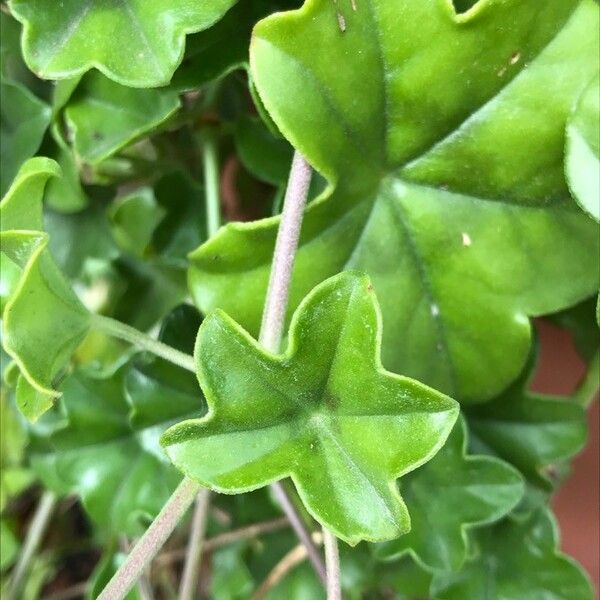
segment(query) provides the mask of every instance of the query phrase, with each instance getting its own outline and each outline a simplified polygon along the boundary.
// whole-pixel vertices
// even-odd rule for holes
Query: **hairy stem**
[[[210,502],[210,491],[207,489],[201,489],[197,496],[194,514],[190,531],[190,535],[179,592],[179,600],[193,600],[198,582],[201,561],[207,522],[208,511]]]
[[[121,566],[98,597],[97,600],[122,600],[135,584],[146,567],[160,549],[193,502],[198,493],[200,486],[186,477],[179,485],[148,529],[140,539]]]
[[[260,343],[268,350],[274,353],[279,352],[284,328],[289,295],[289,290],[293,269],[312,172],[310,166],[298,151],[293,158],[275,248],[259,338]],[[277,482],[270,486],[298,537],[306,547],[310,560],[320,578],[325,582],[325,568],[320,554],[313,543],[306,525],[294,506],[281,483]]]
[[[57,498],[54,493],[47,491],[42,496],[34,514],[26,536],[22,550],[17,563],[13,571],[8,591],[6,595],[6,600],[16,600],[21,597],[21,592],[30,568],[32,562],[45,534],[56,506]]]
[[[323,526],[323,537],[325,552],[327,571],[327,582],[326,586],[327,594],[327,600],[341,600],[341,576],[338,545],[336,536]]]
[[[280,348],[288,302],[289,290],[293,268],[311,176],[311,169],[309,165],[300,153],[296,152],[293,159],[274,253],[272,266],[260,333],[259,341],[267,350],[277,353]]]
[[[193,373],[197,372],[196,371],[193,357],[167,345],[130,326],[108,317],[100,315],[92,315],[92,325],[107,334],[131,343],[139,348],[150,352],[176,365]]]
[[[216,233],[220,226],[221,215],[220,212],[219,173],[218,150],[216,137],[213,131],[206,131],[203,135],[203,142],[202,146],[203,156],[203,165],[205,192],[205,202],[207,222],[207,232],[209,239]]]

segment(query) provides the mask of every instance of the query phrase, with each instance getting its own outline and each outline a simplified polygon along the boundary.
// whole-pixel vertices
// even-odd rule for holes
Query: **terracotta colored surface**
[[[594,582],[596,590],[600,590],[600,558],[599,554],[600,526],[600,453],[599,448],[600,430],[599,423],[600,415],[599,404],[596,400],[589,414],[589,438],[587,447],[574,461],[572,474],[552,501],[560,524],[563,550],[578,560],[586,569]],[[571,393],[584,371],[584,365],[575,352],[571,339],[565,332],[545,322],[539,321],[537,326],[541,342],[540,366],[533,383],[534,389],[541,392],[562,394]]]

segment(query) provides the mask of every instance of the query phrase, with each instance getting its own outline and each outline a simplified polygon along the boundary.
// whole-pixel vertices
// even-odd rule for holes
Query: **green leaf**
[[[311,292],[300,306],[291,324],[288,350],[278,357],[265,351],[242,328],[220,310],[205,318],[196,341],[195,356],[199,380],[209,405],[209,415],[203,419],[180,422],[165,433],[162,442],[171,460],[185,475],[213,489],[225,493],[242,493],[290,475],[309,513],[351,545],[363,539],[378,540],[390,539],[410,529],[408,513],[395,485],[395,479],[429,460],[443,444],[459,412],[455,401],[415,381],[384,371],[378,358],[381,330],[380,315],[368,277],[346,272],[329,280]]]
[[[152,238],[154,231],[165,215],[164,209],[157,203],[152,188],[143,187],[119,199],[110,207],[109,217],[112,224],[112,230],[117,242],[123,250],[130,252],[139,257],[143,257],[147,250]]]
[[[598,174],[600,170],[600,80],[597,75],[583,93],[575,107],[567,125],[566,160],[566,175],[571,190],[580,207],[600,222],[600,178]]]
[[[212,561],[213,574],[210,581],[210,598],[213,600],[240,600],[250,597],[254,586],[254,582],[248,569],[244,563],[240,555],[240,544],[236,544],[222,549],[214,553]]]
[[[248,171],[262,181],[275,185],[279,185],[286,182],[292,159],[293,150],[286,140],[274,136],[259,118],[244,115],[236,124],[235,139],[237,152],[241,161]]]
[[[464,421],[459,419],[445,445],[429,463],[402,479],[400,488],[411,516],[411,528],[410,532],[396,540],[384,544],[377,549],[378,556],[385,559],[397,558],[408,552],[426,567],[433,570],[453,571],[460,568],[467,555],[467,532],[475,527],[489,524],[506,515],[519,501],[523,494],[523,480],[517,471],[499,460],[480,456],[467,456],[467,432]]]
[[[553,466],[570,458],[583,448],[587,435],[586,414],[581,407],[565,398],[534,393],[528,391],[535,361],[533,356],[519,379],[504,392],[488,403],[469,408],[466,413],[471,435],[471,444],[473,451],[489,454],[499,457],[515,466],[533,486],[549,491],[556,482],[552,481]]]
[[[0,571],[4,571],[14,563],[18,555],[20,547],[20,543],[13,530],[5,518],[0,518]]]
[[[86,162],[95,165],[112,156],[127,145],[151,131],[163,123],[176,112],[180,105],[179,99],[176,93],[168,90],[141,90],[125,87],[114,82],[98,73],[89,73],[83,78],[64,109],[65,121],[71,133],[75,152]]]
[[[30,420],[35,421],[60,394],[54,387],[54,382],[89,329],[90,316],[73,291],[47,250],[48,235],[42,231],[42,199],[44,187],[49,177],[59,175],[58,165],[49,159],[37,158],[30,160],[23,165],[14,183],[0,205],[1,233],[1,251],[21,273],[5,305],[3,316],[3,345],[7,353],[15,360],[23,376],[17,387],[17,402],[21,411]]]
[[[23,162],[31,157],[37,152],[45,132],[50,122],[51,110],[49,106],[40,100],[33,94],[19,83],[4,79],[0,80],[0,104],[2,108],[0,115],[0,136],[2,140],[0,147],[0,195],[4,194],[12,182]]]
[[[536,512],[524,519],[508,519],[491,528],[483,529],[479,535],[479,551],[476,557],[470,561],[457,573],[440,573],[435,575],[432,584],[432,595],[435,600],[520,600],[525,598],[533,600],[592,600],[591,585],[581,568],[573,561],[557,550],[558,531],[551,513],[545,509]]]
[[[571,203],[563,169],[565,124],[573,103],[598,67],[598,6],[590,0],[515,0],[479,2],[465,14],[455,15],[449,3],[436,0],[370,0],[356,3],[309,0],[300,11],[273,15],[255,27],[251,56],[252,76],[267,110],[285,136],[330,183],[329,191],[309,206],[305,217],[292,285],[290,311],[316,283],[345,268],[367,271],[380,298],[386,329],[383,340],[383,365],[471,403],[497,395],[521,371],[530,345],[530,324],[526,316],[556,311],[590,295],[598,286],[598,236],[594,224]],[[252,224],[229,224],[191,256],[190,289],[203,313],[220,306],[254,334],[258,330],[279,219],[269,219]]]
[[[22,41],[24,57],[30,69],[43,78],[60,79],[76,76],[94,67],[112,79],[124,85],[138,87],[153,87],[167,84],[183,56],[186,34],[206,29],[215,22],[234,4],[235,0],[205,0],[199,3],[186,0],[154,0],[150,2],[122,2],[108,6],[100,0],[65,0],[60,5],[50,0],[11,0],[9,4],[11,11],[24,26]]]
[[[38,467],[55,471],[71,492],[81,497],[84,506],[94,521],[113,534],[135,536],[140,534],[146,521],[156,516],[181,479],[180,474],[171,466],[158,442],[161,433],[169,426],[182,418],[202,415],[205,411],[201,392],[193,375],[161,360],[155,359],[121,368],[110,377],[102,377],[79,370],[66,379],[61,389],[63,393],[61,404],[67,418],[67,425],[51,434],[50,440],[53,450],[38,458]],[[178,341],[189,348],[194,343],[189,338],[199,325],[197,313],[189,307],[176,310],[166,322],[161,337],[163,341],[175,337],[168,330],[186,328],[189,333]]]

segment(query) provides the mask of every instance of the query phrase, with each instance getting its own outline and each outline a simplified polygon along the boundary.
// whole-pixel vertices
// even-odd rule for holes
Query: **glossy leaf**
[[[459,569],[467,556],[467,534],[472,528],[490,524],[504,516],[518,503],[523,494],[523,480],[517,471],[501,461],[487,457],[466,455],[467,443],[465,423],[461,419],[457,423],[446,444],[430,462],[402,479],[400,488],[411,515],[411,530],[400,538],[384,544],[377,549],[378,556],[385,559],[397,558],[408,552],[427,568],[434,570],[451,571]]]
[[[85,162],[95,165],[108,158],[135,140],[156,128],[176,112],[180,105],[177,94],[167,90],[138,90],[122,86],[97,73],[89,73],[83,79],[69,101],[64,112],[67,125],[70,130],[75,151]]]
[[[167,84],[183,55],[186,34],[208,28],[234,4],[235,0],[205,0],[201,2],[186,0],[156,0],[152,2],[127,2],[108,5],[98,0],[92,0],[83,3],[78,0],[64,0],[61,5],[49,0],[11,0],[9,4],[11,11],[24,26],[22,41],[24,56],[28,66],[42,78],[61,79],[75,76],[95,67],[112,79],[124,85],[139,87],[153,87]]]
[[[600,170],[600,79],[596,76],[579,99],[569,121],[567,128],[566,173],[570,188],[574,196],[582,208],[599,222],[600,218],[600,178],[598,174]]]
[[[567,398],[545,395],[528,391],[534,361],[532,359],[521,377],[503,393],[490,402],[468,409],[466,413],[471,433],[471,443],[473,451],[495,455],[514,465],[527,479],[531,484],[544,490],[551,490],[553,486],[552,475],[553,467],[576,454],[585,445],[587,430],[585,410]]]
[[[2,106],[0,124],[0,134],[2,141],[0,148],[0,195],[4,194],[12,182],[23,162],[31,157],[37,152],[45,132],[50,122],[51,112],[50,107],[39,99],[21,84],[4,79],[0,83],[0,105]]]
[[[42,230],[42,197],[47,178],[60,175],[55,162],[37,157],[24,164],[11,188],[0,205],[1,231],[0,235],[2,252],[20,272],[20,276],[5,305],[3,316],[3,346],[18,365],[24,379],[17,387],[17,401],[22,412],[30,420],[36,420],[60,394],[53,386],[55,377],[60,373],[89,329],[89,314],[77,297],[47,250],[48,236]]]
[[[443,444],[459,412],[454,401],[417,382],[384,371],[379,362],[381,327],[380,316],[369,279],[358,274],[342,274],[314,289],[299,308],[291,325],[288,349],[279,357],[266,352],[234,321],[219,310],[206,317],[200,329],[196,343],[195,356],[199,380],[209,404],[210,414],[202,420],[184,421],[165,432],[162,442],[170,459],[184,474],[217,491],[235,493],[252,490],[290,475],[308,511],[348,543],[394,538],[409,529],[409,515],[395,485],[395,479],[429,460]]]
[[[113,534],[134,536],[140,534],[147,520],[155,516],[182,478],[170,464],[158,443],[159,436],[168,426],[182,418],[201,415],[205,412],[202,395],[193,375],[159,359],[122,367],[110,377],[102,377],[80,371],[67,378],[60,390],[64,393],[60,403],[67,419],[65,426],[53,432],[50,439],[53,450],[37,458],[37,467],[55,471],[71,492],[80,496],[86,509],[94,521]],[[168,329],[187,327],[192,336],[198,325],[197,313],[191,309],[179,309],[166,323],[161,338],[168,339]],[[192,345],[188,337],[178,337],[179,344]]]
[[[478,537],[479,549],[477,556],[466,564],[458,573],[440,573],[435,576],[432,585],[432,595],[435,600],[521,600],[525,598],[533,600],[592,600],[591,585],[579,566],[557,550],[558,535],[557,527],[551,514],[546,510],[539,510],[523,520],[506,520],[491,528],[483,530]]]
[[[521,371],[530,343],[529,316],[555,311],[587,296],[598,287],[598,238],[595,226],[571,203],[563,172],[564,132],[570,109],[597,68],[598,42],[598,6],[590,0],[516,0],[480,2],[464,14],[456,15],[447,0],[371,0],[361,3],[309,0],[300,11],[274,15],[255,27],[251,56],[252,76],[268,112],[283,133],[330,182],[330,190],[307,209],[291,292],[291,310],[316,283],[345,268],[367,271],[381,300],[384,322],[383,365],[471,402],[480,401],[499,393]],[[204,312],[220,306],[254,334],[258,330],[278,221],[271,219],[252,224],[230,224],[191,256],[190,288],[196,303]]]

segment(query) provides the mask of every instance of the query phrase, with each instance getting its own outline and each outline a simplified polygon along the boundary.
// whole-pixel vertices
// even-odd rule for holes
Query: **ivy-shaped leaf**
[[[572,560],[557,550],[558,532],[553,516],[544,508],[523,519],[507,519],[493,527],[482,530],[478,536],[479,546],[477,556],[465,564],[462,570],[456,573],[439,573],[435,575],[432,584],[432,597],[437,600],[522,600],[526,598],[533,600],[592,600],[592,591],[590,583],[580,567]]]
[[[600,220],[600,178],[598,174],[600,170],[600,79],[597,75],[584,92],[575,107],[567,126],[566,169],[566,175],[571,190],[575,198],[582,208],[599,222]]]
[[[162,442],[173,463],[189,477],[213,489],[227,493],[242,493],[290,475],[309,513],[347,542],[391,539],[409,530],[409,516],[394,480],[429,460],[442,446],[459,412],[455,401],[415,381],[386,372],[380,365],[379,350],[381,331],[380,315],[368,277],[353,273],[337,275],[313,290],[299,307],[291,324],[287,352],[277,356],[267,352],[226,314],[218,310],[206,317],[199,331],[195,351],[198,377],[210,407],[209,415],[203,419],[184,421],[166,431]]]
[[[153,87],[167,84],[183,56],[186,34],[206,29],[218,20],[234,4],[236,0],[155,0],[151,2],[134,0],[122,0],[108,5],[101,0],[63,0],[62,5],[50,0],[10,0],[9,5],[12,13],[24,25],[22,41],[24,57],[30,69],[42,78],[57,79],[70,78],[95,67],[107,76],[123,85],[138,87]]]
[[[14,82],[1,78],[0,83],[0,104],[2,108],[0,112],[0,134],[2,141],[0,148],[0,195],[4,194],[9,187],[23,162],[31,157],[37,152],[45,132],[50,122],[51,114],[51,108],[39,99],[20,83]]]
[[[586,412],[578,405],[566,398],[545,395],[528,391],[535,361],[533,355],[519,379],[498,397],[484,404],[468,408],[466,414],[471,435],[471,447],[473,451],[497,456],[515,466],[531,484],[549,492],[553,486],[552,476],[553,466],[566,460],[582,449],[587,438]]]
[[[61,175],[55,162],[42,158],[34,158],[24,164],[7,194],[0,203],[1,251],[12,264],[12,269],[20,273],[4,307],[3,318],[3,346],[19,367],[23,377],[17,386],[17,405],[29,420],[36,420],[60,394],[54,387],[54,380],[69,360],[72,354],[88,332],[90,316],[73,291],[47,250],[48,236],[43,230],[42,201],[44,187],[49,177]]]
[[[411,516],[411,530],[406,535],[380,546],[376,552],[383,559],[397,558],[406,553],[410,553],[427,568],[434,570],[451,571],[459,569],[467,555],[467,532],[474,527],[490,524],[504,516],[518,503],[523,494],[523,480],[517,471],[499,460],[480,456],[467,456],[467,431],[464,422],[461,418],[455,426],[445,445],[430,462],[402,479],[400,488]]]
[[[162,360],[154,359],[149,362],[122,367],[111,376],[105,378],[78,370],[67,378],[62,387],[61,408],[68,420],[63,427],[52,433],[50,440],[52,450],[36,457],[37,470],[44,469],[55,472],[70,492],[80,496],[84,506],[94,521],[114,534],[134,536],[141,533],[145,519],[154,518],[182,478],[171,465],[157,442],[161,433],[170,425],[182,418],[202,415],[205,411],[202,395],[194,376]],[[168,339],[170,328],[187,329],[189,333],[183,338],[177,336],[178,344],[193,347],[193,335],[199,324],[196,311],[187,308],[176,311],[165,323],[160,339]]]
[[[69,100],[64,110],[65,120],[73,140],[73,146],[76,153],[83,161],[95,165],[110,157],[130,143],[156,128],[176,112],[180,105],[179,98],[175,92],[167,90],[141,90],[125,87],[114,82],[98,73],[88,73],[83,79]]]
[[[471,402],[493,397],[518,375],[526,359],[531,335],[528,317],[557,310],[590,295],[598,286],[598,237],[595,225],[570,202],[563,166],[565,124],[574,102],[597,69],[598,41],[598,5],[591,0],[514,0],[479,2],[465,14],[456,15],[447,0],[377,0],[351,1],[309,0],[300,11],[274,15],[256,25],[251,52],[252,76],[267,110],[286,137],[331,184],[328,192],[307,208],[291,293],[291,309],[321,280],[345,268],[367,271],[381,299],[386,329],[383,341],[383,365]],[[230,224],[191,256],[190,286],[195,301],[203,313],[220,306],[252,332],[258,331],[279,219],[271,219],[252,224]]]

